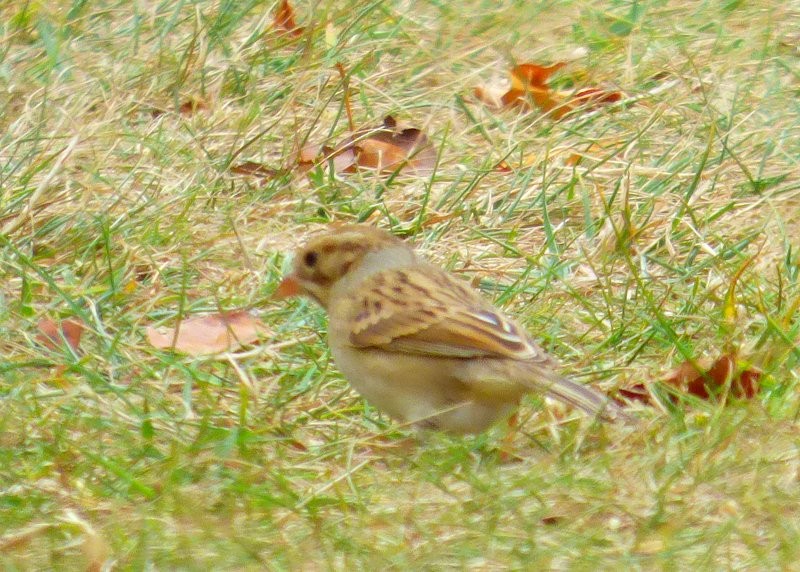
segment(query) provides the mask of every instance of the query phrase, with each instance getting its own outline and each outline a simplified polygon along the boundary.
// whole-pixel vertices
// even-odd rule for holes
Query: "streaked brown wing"
[[[447,357],[503,357],[517,359],[548,359],[522,328],[507,318],[480,297],[478,293],[450,275],[433,266],[424,266],[381,272],[370,279],[357,303],[359,308],[350,336],[350,342],[357,347],[375,347],[387,350]]]

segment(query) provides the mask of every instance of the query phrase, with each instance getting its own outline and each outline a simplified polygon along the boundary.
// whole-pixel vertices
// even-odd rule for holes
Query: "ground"
[[[274,27],[273,2],[6,0],[0,8],[0,411],[0,559],[5,569],[636,569],[790,569],[800,557],[800,441],[798,437],[798,220],[800,216],[800,6],[792,2],[491,2],[293,1],[297,32]],[[528,328],[575,379],[611,394],[639,383],[651,388],[682,362],[736,352],[740,367],[761,371],[758,396],[749,400],[667,399],[628,405],[639,426],[600,425],[556,404],[532,397],[521,407],[520,430],[503,450],[503,426],[477,437],[417,436],[392,423],[353,393],[332,362],[325,342],[326,316],[313,302],[270,299],[296,245],[331,221],[370,222],[413,240],[420,252],[474,284]],[[300,148],[348,137],[347,99],[355,127],[380,125],[386,115],[427,133],[439,153],[433,174],[336,173],[325,163],[304,173],[295,167]],[[259,344],[217,357],[195,357],[153,348],[145,340],[147,326],[172,326],[180,317],[251,307],[269,330]],[[623,101],[554,118],[536,109],[494,109],[474,97],[478,85],[503,89],[514,64],[567,62],[550,81],[559,92],[594,86],[621,95]],[[86,327],[77,349],[42,342],[37,324],[44,318],[77,320]],[[247,160],[278,171],[258,178],[231,169]]]

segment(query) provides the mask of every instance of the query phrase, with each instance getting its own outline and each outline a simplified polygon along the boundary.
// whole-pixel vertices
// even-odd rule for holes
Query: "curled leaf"
[[[254,342],[262,335],[269,333],[268,328],[247,310],[238,310],[182,320],[173,328],[159,328],[148,326],[145,331],[148,342],[157,349],[171,349],[194,356],[235,350],[242,346]]]
[[[729,353],[723,355],[716,360],[686,360],[657,383],[670,389],[669,395],[663,397],[677,404],[680,394],[686,394],[700,399],[711,400],[723,397],[727,394],[737,399],[752,399],[759,393],[762,371],[737,359],[735,354]],[[615,400],[621,403],[635,401],[653,405],[654,397],[648,386],[643,383],[638,383],[620,389]]]
[[[416,128],[396,129],[396,122],[392,116],[387,116],[382,127],[374,130],[366,130],[356,134],[352,142],[352,146],[355,151],[357,165],[383,172],[390,172],[402,167],[420,173],[430,173],[435,166],[436,152],[426,135],[420,130]]]
[[[760,371],[754,367],[739,363],[734,354],[729,353],[721,356],[710,365],[706,362],[687,361],[681,364],[663,380],[665,384],[693,396],[703,399],[713,399],[724,394],[728,387],[731,396],[742,399],[751,399],[758,393],[761,375]]]
[[[593,87],[581,89],[574,93],[557,91],[553,90],[548,83],[550,76],[565,66],[566,62],[558,62],[549,66],[527,63],[515,66],[510,72],[511,88],[497,99],[489,88],[475,87],[475,96],[484,103],[495,108],[508,108],[519,107],[527,109],[535,107],[557,119],[577,109],[592,109],[600,105],[613,103],[622,99],[622,93],[615,91],[608,91]]]
[[[308,145],[301,150],[298,159],[298,165],[302,167],[311,164],[318,164],[323,160],[333,160],[335,172],[350,173],[362,168],[375,170],[382,173],[388,173],[403,169],[422,175],[432,172],[435,166],[437,154],[433,145],[422,131],[416,128],[398,129],[395,119],[388,115],[380,127],[360,130],[346,139],[333,150],[326,146]]]

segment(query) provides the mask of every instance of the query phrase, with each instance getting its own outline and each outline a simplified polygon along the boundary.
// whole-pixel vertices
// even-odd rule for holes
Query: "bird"
[[[384,230],[366,224],[338,224],[312,237],[296,251],[290,272],[285,275],[272,296],[279,299],[305,295],[320,304],[328,313],[328,342],[336,366],[353,387],[367,402],[397,421],[421,430],[435,430],[462,435],[482,433],[500,420],[514,415],[522,397],[533,392],[555,398],[604,421],[630,421],[628,414],[605,395],[557,373],[558,363],[516,322],[505,315],[465,281],[419,257],[410,244]]]

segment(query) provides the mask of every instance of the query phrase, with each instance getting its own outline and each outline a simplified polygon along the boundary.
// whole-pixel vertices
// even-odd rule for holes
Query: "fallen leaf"
[[[608,91],[597,88],[585,88],[573,93],[553,90],[547,83],[552,74],[565,66],[566,62],[558,62],[549,66],[527,63],[516,66],[510,72],[511,87],[498,100],[492,90],[481,86],[474,89],[475,96],[484,103],[495,108],[507,108],[520,107],[528,109],[534,106],[556,119],[578,109],[593,109],[600,105],[610,104],[622,100],[622,94],[617,91]]]
[[[208,110],[208,105],[202,98],[190,98],[180,104],[177,110],[180,115],[189,116],[199,111],[203,111]],[[153,108],[150,113],[153,118],[156,118],[168,112],[170,110],[163,108]]]
[[[436,151],[424,133],[416,128],[396,129],[396,122],[392,116],[387,116],[382,127],[375,130],[367,130],[357,134],[354,138],[352,143],[356,156],[356,162],[359,167],[372,168],[385,173],[403,167],[419,173],[428,173],[432,171],[436,161]]]
[[[590,111],[602,106],[617,102],[622,99],[622,94],[617,91],[608,91],[597,88],[587,88],[571,94],[560,92],[554,96],[565,101],[555,107],[550,109],[551,114],[558,120],[565,115],[579,109],[586,111]]]
[[[566,64],[562,61],[549,66],[543,66],[528,63],[515,66],[510,73],[511,87],[498,100],[491,89],[480,87],[475,88],[474,92],[476,97],[487,105],[497,108],[521,107],[530,108],[531,102],[544,111],[548,111],[555,107],[559,102],[553,99],[552,92],[547,82],[551,74],[560,69]]]
[[[335,150],[329,146],[323,145],[310,144],[303,147],[298,154],[297,166],[304,171],[311,169],[318,165],[332,161],[334,172],[339,173],[349,173],[355,171],[356,158],[354,149],[352,147]]]
[[[48,318],[43,318],[38,323],[39,333],[35,339],[50,349],[56,349],[63,348],[65,343],[76,353],[79,349],[80,342],[85,326],[83,323],[72,319],[67,319],[60,322],[56,322]]]
[[[230,169],[231,173],[239,175],[244,175],[257,177],[263,179],[271,179],[283,173],[283,170],[271,168],[256,162],[246,161],[246,162],[232,166]]]
[[[194,98],[184,102],[180,105],[178,110],[181,115],[192,115],[199,111],[203,111],[208,109],[208,105],[204,100],[200,99],[194,99]]]
[[[506,174],[514,171],[508,164],[505,160],[503,160],[493,167],[492,171]]]
[[[618,91],[608,91],[597,88],[589,88],[578,91],[572,98],[570,103],[575,103],[582,106],[597,106],[603,104],[608,104],[617,102],[622,99],[622,94]]]
[[[621,403],[634,401],[638,401],[649,405],[652,401],[651,395],[644,383],[637,383],[631,386],[620,388],[617,394],[620,399],[615,400]]]
[[[712,399],[724,393],[725,389],[729,386],[731,396],[742,399],[751,399],[758,393],[761,375],[760,371],[753,367],[739,363],[734,354],[729,353],[723,355],[711,364],[707,360],[695,361],[687,361],[681,364],[663,380],[665,384],[690,395],[704,399]]]
[[[513,67],[511,74],[511,88],[524,91],[534,87],[549,89],[547,83],[551,75],[565,66],[567,62],[558,62],[549,66],[543,66],[536,64],[523,64]]]
[[[702,399],[715,399],[725,393],[726,388],[730,386],[729,393],[732,397],[742,399],[752,399],[758,394],[762,372],[756,368],[739,361],[734,354],[725,354],[713,362],[707,359],[685,361],[660,380],[662,384],[672,389],[666,397],[674,403],[678,403],[678,394],[683,393]],[[637,383],[619,390],[614,400],[621,404],[626,402],[637,401],[646,404],[652,404],[654,399],[646,384]]]
[[[297,26],[294,17],[294,11],[293,9],[287,0],[281,0],[279,3],[274,16],[274,26],[275,28],[286,32],[295,37],[302,35],[304,27]]]
[[[414,128],[398,129],[395,119],[388,115],[380,127],[360,130],[346,139],[333,150],[326,146],[310,145],[303,148],[298,155],[298,164],[301,168],[318,164],[326,160],[333,160],[334,170],[339,173],[352,173],[361,168],[372,169],[382,173],[388,173],[403,169],[422,175],[432,172],[436,163],[437,153],[433,145],[421,130]]]
[[[550,75],[566,65],[563,61],[549,66],[540,66],[536,64],[522,64],[513,68],[510,75],[511,79],[511,89],[500,99],[505,106],[528,105],[530,100],[543,111],[548,112],[560,104],[554,97],[554,93],[547,84]]]
[[[566,159],[565,164],[569,166],[576,166],[580,164],[583,159],[583,155],[577,153],[573,153]]]
[[[256,341],[260,335],[269,333],[268,328],[247,310],[238,310],[182,320],[175,328],[159,328],[148,326],[145,331],[149,343],[159,349],[171,349],[194,356],[235,350],[242,346]]]

